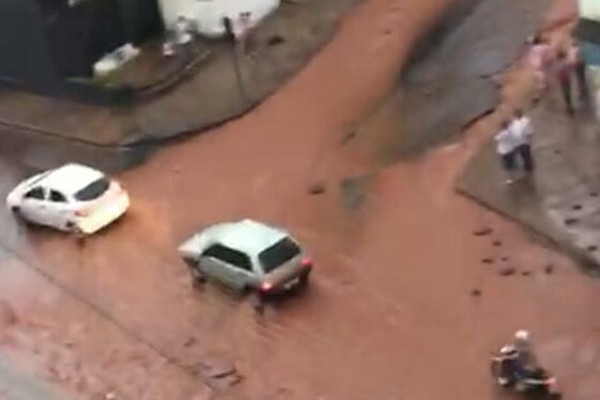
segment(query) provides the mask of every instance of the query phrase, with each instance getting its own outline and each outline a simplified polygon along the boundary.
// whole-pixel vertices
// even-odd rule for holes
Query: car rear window
[[[258,257],[263,267],[265,273],[272,271],[293,258],[300,254],[300,249],[296,243],[290,238],[286,237],[260,253]]]
[[[90,201],[96,199],[104,194],[108,189],[110,185],[110,180],[105,177],[103,177],[91,183],[82,189],[75,193],[74,198],[79,201]]]

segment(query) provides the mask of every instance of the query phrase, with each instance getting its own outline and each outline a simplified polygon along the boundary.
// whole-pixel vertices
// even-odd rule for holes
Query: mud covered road
[[[20,227],[3,213],[1,245],[5,250],[0,261],[0,348],[32,373],[63,388],[64,397],[94,399],[113,391],[119,399],[196,400],[212,398],[202,381],[211,384],[218,398],[263,399],[494,399],[498,397],[488,377],[488,354],[516,329],[526,327],[534,332],[541,359],[559,376],[570,399],[596,399],[600,392],[597,376],[600,343],[595,302],[600,301],[600,284],[581,275],[569,261],[533,241],[516,227],[458,196],[453,190],[454,177],[476,149],[481,134],[490,128],[484,120],[464,140],[385,169],[379,168],[372,145],[354,129],[391,133],[394,123],[383,116],[366,118],[392,87],[414,41],[447,5],[447,1],[369,0],[348,15],[334,41],[279,93],[243,119],[160,152],[144,165],[118,176],[134,198],[131,212],[122,221],[81,246],[59,234]],[[254,218],[286,226],[305,244],[317,262],[310,291],[268,310],[264,317],[257,317],[248,302],[210,286],[195,292],[173,248],[194,231],[215,221]],[[219,364],[234,365],[243,380],[235,385],[208,379],[204,369]],[[5,160],[0,191],[4,194],[24,170]],[[321,195],[308,194],[315,183],[325,187]]]

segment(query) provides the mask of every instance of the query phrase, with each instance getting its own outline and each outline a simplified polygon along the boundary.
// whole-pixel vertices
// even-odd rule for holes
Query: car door
[[[20,209],[22,214],[29,220],[38,224],[47,225],[48,223],[47,213],[46,190],[43,186],[35,186],[27,191],[24,195]]]
[[[233,249],[228,249],[227,254],[227,268],[228,279],[232,282],[232,286],[237,290],[243,290],[246,288],[250,287],[253,280],[252,264],[248,255],[240,251]]]
[[[70,216],[69,202],[64,194],[57,190],[50,189],[48,197],[47,206],[48,212],[47,217],[52,226],[54,226],[60,229],[65,229],[69,228]]]
[[[248,282],[248,272],[245,268],[244,256],[247,258],[243,253],[219,244],[215,244],[206,249],[201,256],[199,263],[200,270],[208,277],[219,282],[228,287],[235,290],[241,290],[245,288]]]

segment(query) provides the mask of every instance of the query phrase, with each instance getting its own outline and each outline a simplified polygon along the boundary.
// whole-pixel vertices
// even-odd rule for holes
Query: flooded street
[[[489,119],[475,125],[462,140],[384,169],[378,159],[380,141],[394,133],[393,119],[373,112],[393,87],[414,42],[448,5],[450,1],[368,0],[345,18],[334,41],[282,90],[246,117],[159,152],[145,164],[117,176],[133,198],[131,211],[122,221],[81,245],[62,234],[19,226],[2,210],[0,269],[0,348],[34,374],[57,385],[61,398],[94,399],[113,391],[120,399],[171,400],[208,400],[202,381],[219,389],[201,370],[211,363],[233,363],[244,380],[217,394],[215,398],[304,400],[309,399],[500,399],[489,377],[488,356],[519,327],[532,330],[541,361],[559,377],[569,400],[596,399],[600,394],[596,378],[600,340],[597,330],[600,323],[595,302],[600,301],[600,283],[581,274],[574,264],[509,222],[454,193],[454,179],[492,126]],[[256,315],[249,302],[210,285],[194,290],[186,270],[174,251],[177,245],[195,231],[218,221],[251,218],[287,227],[306,247],[317,263],[308,292],[271,307],[263,317]],[[0,187],[3,196],[26,170],[6,157]],[[309,194],[314,184],[325,188],[322,194]],[[355,136],[356,129],[373,133]],[[474,234],[485,228],[487,235]]]

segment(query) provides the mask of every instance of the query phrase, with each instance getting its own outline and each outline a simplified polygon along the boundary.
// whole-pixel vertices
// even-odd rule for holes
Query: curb
[[[600,264],[586,253],[569,243],[566,243],[558,237],[561,234],[556,231],[556,235],[552,235],[545,232],[533,225],[523,221],[516,217],[512,214],[501,210],[491,205],[485,201],[463,189],[459,182],[455,182],[454,187],[455,192],[463,196],[477,204],[517,224],[527,232],[545,240],[549,244],[573,259],[583,272],[592,277],[600,278]]]

